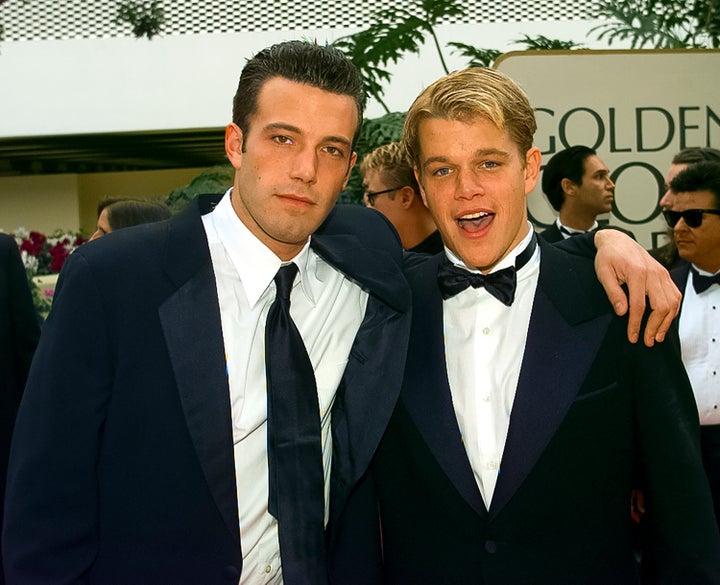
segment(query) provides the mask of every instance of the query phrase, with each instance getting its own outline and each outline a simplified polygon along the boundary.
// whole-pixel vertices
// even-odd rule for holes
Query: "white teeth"
[[[485,212],[477,212],[477,213],[465,215],[460,217],[459,219],[464,220],[472,220],[479,219],[483,217],[488,216],[489,214]]]

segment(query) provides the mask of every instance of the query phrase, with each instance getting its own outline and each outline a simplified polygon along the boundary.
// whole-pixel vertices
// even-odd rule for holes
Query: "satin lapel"
[[[332,521],[340,514],[350,490],[368,468],[396,404],[402,381],[402,359],[405,355],[410,319],[410,292],[397,262],[381,251],[365,248],[355,237],[344,235],[320,235],[312,237],[312,248],[324,259],[370,293],[365,316],[353,344],[332,411],[333,457],[331,487]]]
[[[462,496],[479,515],[486,515],[485,506],[476,483],[463,443],[453,405],[446,371],[442,302],[436,279],[437,271],[442,254],[437,254],[412,271],[408,277],[413,291],[413,322],[411,331],[410,344],[401,398],[417,428],[444,472]]]
[[[176,218],[171,225],[166,257],[166,271],[178,288],[160,307],[159,313],[188,428],[202,469],[213,497],[230,532],[240,545],[229,394],[219,309],[214,275],[203,227],[197,210],[189,210]]]
[[[688,282],[688,276],[689,278],[691,264],[688,262],[683,262],[682,264],[670,271],[670,275],[674,283],[678,288],[683,293]],[[681,301],[680,314],[682,311],[682,306],[684,303],[684,295]],[[679,323],[680,313],[675,320]]]
[[[521,485],[558,428],[576,396],[594,360],[612,316],[604,310],[598,313],[597,304],[583,302],[588,299],[587,288],[574,270],[568,270],[567,262],[558,265],[558,254],[567,255],[558,252],[548,245],[543,245],[540,276],[533,306],[518,387],[512,409],[507,437],[499,475],[490,508],[490,518],[495,517]],[[590,272],[588,278],[595,278],[594,272]]]

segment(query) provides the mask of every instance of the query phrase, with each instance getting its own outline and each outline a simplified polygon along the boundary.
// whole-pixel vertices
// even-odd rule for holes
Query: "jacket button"
[[[229,565],[224,567],[222,572],[224,578],[228,581],[232,581],[237,582],[239,581],[240,573],[236,566]]]
[[[484,547],[486,552],[490,554],[494,554],[498,551],[498,546],[496,542],[491,540],[487,540],[489,541],[486,541]]]

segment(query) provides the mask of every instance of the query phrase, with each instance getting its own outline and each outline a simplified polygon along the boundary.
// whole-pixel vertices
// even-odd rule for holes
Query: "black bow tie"
[[[484,287],[491,294],[507,306],[511,306],[514,300],[516,284],[516,271],[523,267],[531,258],[535,250],[537,243],[534,233],[530,242],[523,252],[516,257],[515,267],[509,267],[485,275],[472,272],[454,265],[445,256],[439,267],[437,276],[442,298],[447,299],[456,295],[471,286],[475,288]]]
[[[691,267],[692,277],[692,283],[696,293],[699,294],[705,291],[713,284],[720,284],[720,273],[710,276],[702,275],[693,267]]]

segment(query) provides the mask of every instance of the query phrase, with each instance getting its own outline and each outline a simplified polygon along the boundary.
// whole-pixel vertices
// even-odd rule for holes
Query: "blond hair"
[[[413,164],[408,156],[404,146],[401,142],[392,142],[376,148],[365,156],[359,164],[360,173],[365,177],[368,172],[375,171],[379,172],[384,183],[400,186],[410,186],[419,194],[419,189],[414,175]],[[392,199],[395,194],[390,194]]]
[[[475,67],[458,71],[437,80],[423,91],[412,104],[405,119],[403,131],[403,143],[408,155],[419,169],[419,125],[424,120],[434,118],[467,122],[479,117],[488,120],[501,130],[507,129],[512,140],[516,143],[524,161],[526,152],[532,147],[534,134],[537,128],[534,112],[525,93],[514,81],[504,74],[492,69]]]

